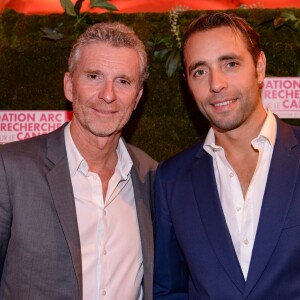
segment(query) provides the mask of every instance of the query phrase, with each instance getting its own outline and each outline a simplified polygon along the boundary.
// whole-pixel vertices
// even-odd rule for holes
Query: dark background
[[[63,76],[67,68],[67,61],[71,46],[76,37],[90,25],[85,21],[75,26],[76,21],[73,17],[66,15],[26,16],[7,9],[0,16],[0,110],[71,110],[71,105],[65,100],[63,92]],[[153,53],[157,50],[171,49],[178,52],[175,39],[172,35],[169,20],[169,13],[154,13],[120,14],[107,13],[88,15],[87,22],[120,21],[132,27],[147,46],[150,69],[150,76],[145,86],[143,98],[124,131],[125,139],[143,149],[158,160],[163,160],[205,137],[208,129],[208,123],[198,111],[186,88],[179,67],[170,78],[166,72],[166,59],[156,59]],[[296,18],[300,18],[300,9],[237,9],[235,13],[245,18],[261,35],[261,45],[267,56],[267,76],[300,76],[300,54],[299,25],[298,32],[294,26],[297,22],[287,22],[276,28],[274,21],[285,13],[293,13]],[[191,11],[180,14],[178,21],[179,29],[181,36],[189,22],[205,11]],[[51,33],[63,35],[62,39],[56,41],[44,36],[43,31],[46,27]],[[167,38],[174,45],[168,48],[164,43],[159,43],[162,38]],[[288,123],[300,125],[300,120],[287,119]]]

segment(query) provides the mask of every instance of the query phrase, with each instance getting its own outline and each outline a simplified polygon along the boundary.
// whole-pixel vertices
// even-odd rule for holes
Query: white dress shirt
[[[143,276],[143,263],[140,236],[131,176],[132,161],[121,138],[117,148],[118,161],[114,173],[109,182],[106,196],[103,200],[101,180],[97,174],[90,171],[86,162],[79,152],[73,141],[70,131],[70,122],[65,129],[65,139],[70,172],[74,194],[81,246],[83,278],[83,300],[96,300],[101,299],[114,300],[118,299],[131,300],[142,299],[143,292],[141,284]]]
[[[212,127],[209,131],[204,144],[204,148],[213,158],[214,171],[222,208],[232,240],[245,280],[247,279],[248,272],[259,219],[261,207],[262,203],[271,160],[276,137],[276,119],[270,110],[259,134],[251,143],[253,148],[257,150],[259,154],[256,168],[244,199],[240,183],[236,173],[227,160],[223,148],[219,146],[215,145],[215,136]]]

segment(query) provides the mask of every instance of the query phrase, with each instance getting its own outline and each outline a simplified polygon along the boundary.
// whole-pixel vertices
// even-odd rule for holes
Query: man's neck
[[[263,111],[254,118],[250,119],[245,122],[239,127],[232,130],[224,131],[220,131],[213,127],[215,138],[215,144],[219,146],[223,147],[226,154],[233,153],[237,152],[238,153],[251,151],[252,147],[251,144],[252,140],[258,136],[261,130],[266,119],[267,114]]]
[[[238,177],[242,190],[245,199],[246,194],[254,173],[256,168],[259,154],[257,150],[253,148],[251,143],[259,134],[266,118],[266,113],[259,115],[259,118],[256,118],[256,122],[251,122],[233,130],[225,132],[220,132],[214,129],[215,137],[215,143],[223,148],[225,153],[226,158],[231,166],[234,170]]]
[[[96,173],[100,177],[102,185],[103,193],[103,197],[105,198],[109,181],[115,171],[115,168],[117,164],[118,158],[116,150],[117,149],[121,133],[116,134],[106,137],[98,137],[91,135],[84,134],[80,131],[75,128],[72,129],[72,124],[71,126],[71,132],[72,138],[78,150],[88,165],[89,171]]]

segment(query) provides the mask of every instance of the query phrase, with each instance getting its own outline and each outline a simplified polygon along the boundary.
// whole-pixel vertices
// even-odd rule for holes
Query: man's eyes
[[[199,70],[195,70],[195,72],[193,74],[194,77],[200,77],[204,75],[209,71],[205,69],[197,69]],[[235,61],[231,61],[229,62],[225,62],[227,63],[223,66],[229,69],[236,68],[239,64],[239,63]]]
[[[230,62],[226,65],[230,68],[233,68],[237,66],[239,64],[237,62],[233,61]]]
[[[100,78],[99,74],[87,74],[87,78],[94,80],[95,80]]]
[[[88,79],[95,80],[99,80],[103,78],[104,77],[99,74],[86,74],[86,76]],[[130,85],[130,81],[128,79],[120,78],[115,81],[123,85]]]
[[[123,85],[130,85],[130,82],[128,80],[124,79],[120,79],[119,82]]]
[[[205,71],[201,69],[200,70],[196,70],[194,73],[194,77],[198,77],[204,75],[205,73]]]

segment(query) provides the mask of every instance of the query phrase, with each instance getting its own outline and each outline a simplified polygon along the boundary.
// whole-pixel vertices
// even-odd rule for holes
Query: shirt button
[[[234,177],[234,173],[232,172],[230,172],[229,175],[230,178]]]
[[[249,243],[249,242],[246,238],[244,241],[245,246],[246,245],[250,244]]]
[[[107,253],[107,251],[105,250],[103,250],[103,255],[106,255]]]
[[[104,296],[106,295],[106,291],[104,289],[102,292],[103,297]]]
[[[236,207],[236,209],[239,213],[241,211],[241,207]]]

